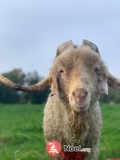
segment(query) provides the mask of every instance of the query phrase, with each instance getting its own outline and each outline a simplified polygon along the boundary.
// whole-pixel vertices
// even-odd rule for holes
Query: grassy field
[[[43,110],[44,106],[36,105],[7,105],[1,104],[0,107],[0,160],[48,160],[48,157],[45,151],[45,145],[42,128],[43,112]],[[102,134],[100,142],[100,153],[99,160],[106,160],[106,158],[111,157],[120,157],[120,105],[108,106],[110,105],[102,105],[102,110],[103,122],[103,127]]]

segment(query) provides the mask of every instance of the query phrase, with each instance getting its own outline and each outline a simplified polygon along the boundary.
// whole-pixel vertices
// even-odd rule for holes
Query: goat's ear
[[[99,49],[98,49],[97,45],[96,45],[93,43],[89,41],[84,39],[82,45],[83,46],[87,46],[91,48],[91,49],[97,53],[99,53]]]
[[[98,84],[98,91],[100,94],[104,94],[108,95],[108,87],[107,78],[105,77],[100,77]]]
[[[114,76],[109,73],[108,76],[108,85],[112,88],[120,90],[120,79],[115,78]]]
[[[72,40],[70,40],[62,44],[57,48],[56,57],[58,56],[66,50],[71,48],[75,48],[73,47],[73,43]]]

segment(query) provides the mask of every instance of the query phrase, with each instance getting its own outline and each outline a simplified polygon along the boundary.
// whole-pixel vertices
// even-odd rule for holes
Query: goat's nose
[[[72,95],[76,103],[83,103],[85,100],[88,94],[88,91],[86,89],[80,88],[81,89],[77,89],[73,90]]]

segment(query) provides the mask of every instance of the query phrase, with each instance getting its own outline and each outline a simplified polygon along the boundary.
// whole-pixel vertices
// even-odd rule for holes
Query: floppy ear
[[[72,40],[70,40],[62,44],[57,48],[56,57],[58,56],[66,50],[72,48],[74,48]]]
[[[102,81],[98,82],[98,90],[100,94],[104,94],[108,95],[108,88],[107,79],[106,81]]]
[[[107,77],[105,77],[101,76],[98,82],[98,90],[100,94],[104,94],[108,95],[108,88]]]

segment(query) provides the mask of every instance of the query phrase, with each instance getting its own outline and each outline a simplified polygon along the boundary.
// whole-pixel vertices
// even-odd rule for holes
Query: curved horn
[[[84,39],[82,45],[83,46],[88,46],[94,51],[98,53],[99,53],[99,49],[98,49],[97,45],[96,45],[93,43],[89,41]]]
[[[7,78],[2,75],[0,75],[0,82],[4,84],[5,84],[5,85],[20,91],[33,92],[38,92],[44,90],[49,87],[50,87],[49,78],[50,77],[48,77],[33,85],[29,86],[23,86],[19,84],[17,84]]]
[[[108,85],[113,88],[116,89],[120,89],[120,79],[115,78],[114,76],[109,73],[108,76]]]
[[[15,88],[17,84],[3,76],[4,75],[0,75],[0,82],[12,88]]]
[[[72,40],[70,40],[62,44],[57,48],[56,57],[60,55],[62,53],[64,53],[62,52],[70,48],[74,48],[73,45],[73,44]]]

